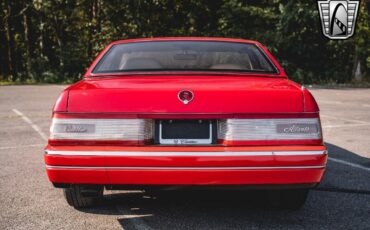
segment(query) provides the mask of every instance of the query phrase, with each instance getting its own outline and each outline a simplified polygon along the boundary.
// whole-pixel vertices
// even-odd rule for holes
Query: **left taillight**
[[[97,119],[53,118],[50,133],[49,144],[56,144],[80,145],[99,144],[144,144],[151,141],[153,138],[153,120],[149,119]]]

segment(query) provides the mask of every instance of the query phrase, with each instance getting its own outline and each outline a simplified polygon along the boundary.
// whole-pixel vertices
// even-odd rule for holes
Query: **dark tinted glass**
[[[275,69],[267,57],[258,47],[252,44],[228,42],[204,41],[159,41],[157,42],[139,42],[114,45],[103,57],[93,71],[95,73],[123,72],[130,71],[224,71],[261,72],[274,73]]]

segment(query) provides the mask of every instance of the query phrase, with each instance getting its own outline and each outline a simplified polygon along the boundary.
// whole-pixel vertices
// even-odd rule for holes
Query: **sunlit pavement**
[[[369,229],[370,219],[370,89],[318,89],[312,90],[320,106],[325,140],[329,149],[330,159],[324,181],[317,189],[311,192],[308,201],[301,211],[282,211],[269,209],[265,206],[263,193],[252,191],[182,191],[162,192],[154,194],[137,191],[121,191],[107,192],[104,201],[96,208],[76,210],[68,206],[64,200],[61,190],[54,189],[47,179],[43,162],[43,148],[46,142],[45,138],[48,134],[51,108],[58,95],[65,86],[55,85],[44,85],[40,86],[0,86],[0,229],[172,229],[332,229]]]

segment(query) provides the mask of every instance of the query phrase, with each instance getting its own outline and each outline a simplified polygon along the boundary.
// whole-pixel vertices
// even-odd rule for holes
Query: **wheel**
[[[64,189],[64,196],[67,202],[70,206],[72,206],[77,209],[82,208],[94,206],[99,200],[103,195],[104,187],[102,186],[88,185],[72,185],[68,188]]]
[[[271,207],[276,208],[282,209],[297,210],[301,208],[305,203],[307,199],[309,191],[309,189],[288,189],[286,190],[272,190],[268,191],[268,200]]]

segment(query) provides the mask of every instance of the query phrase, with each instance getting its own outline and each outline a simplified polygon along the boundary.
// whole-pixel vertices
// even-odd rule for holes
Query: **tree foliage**
[[[370,68],[370,1],[361,1],[360,11],[355,36],[345,41],[331,41],[322,35],[316,1],[292,0],[113,0],[109,1],[97,0],[0,0],[0,80],[46,82],[72,82],[78,80],[93,59],[103,47],[114,40],[145,37],[182,36],[207,36],[230,37],[258,40],[267,46],[283,65],[290,77],[302,83],[343,82],[350,82],[360,78],[369,80]]]

